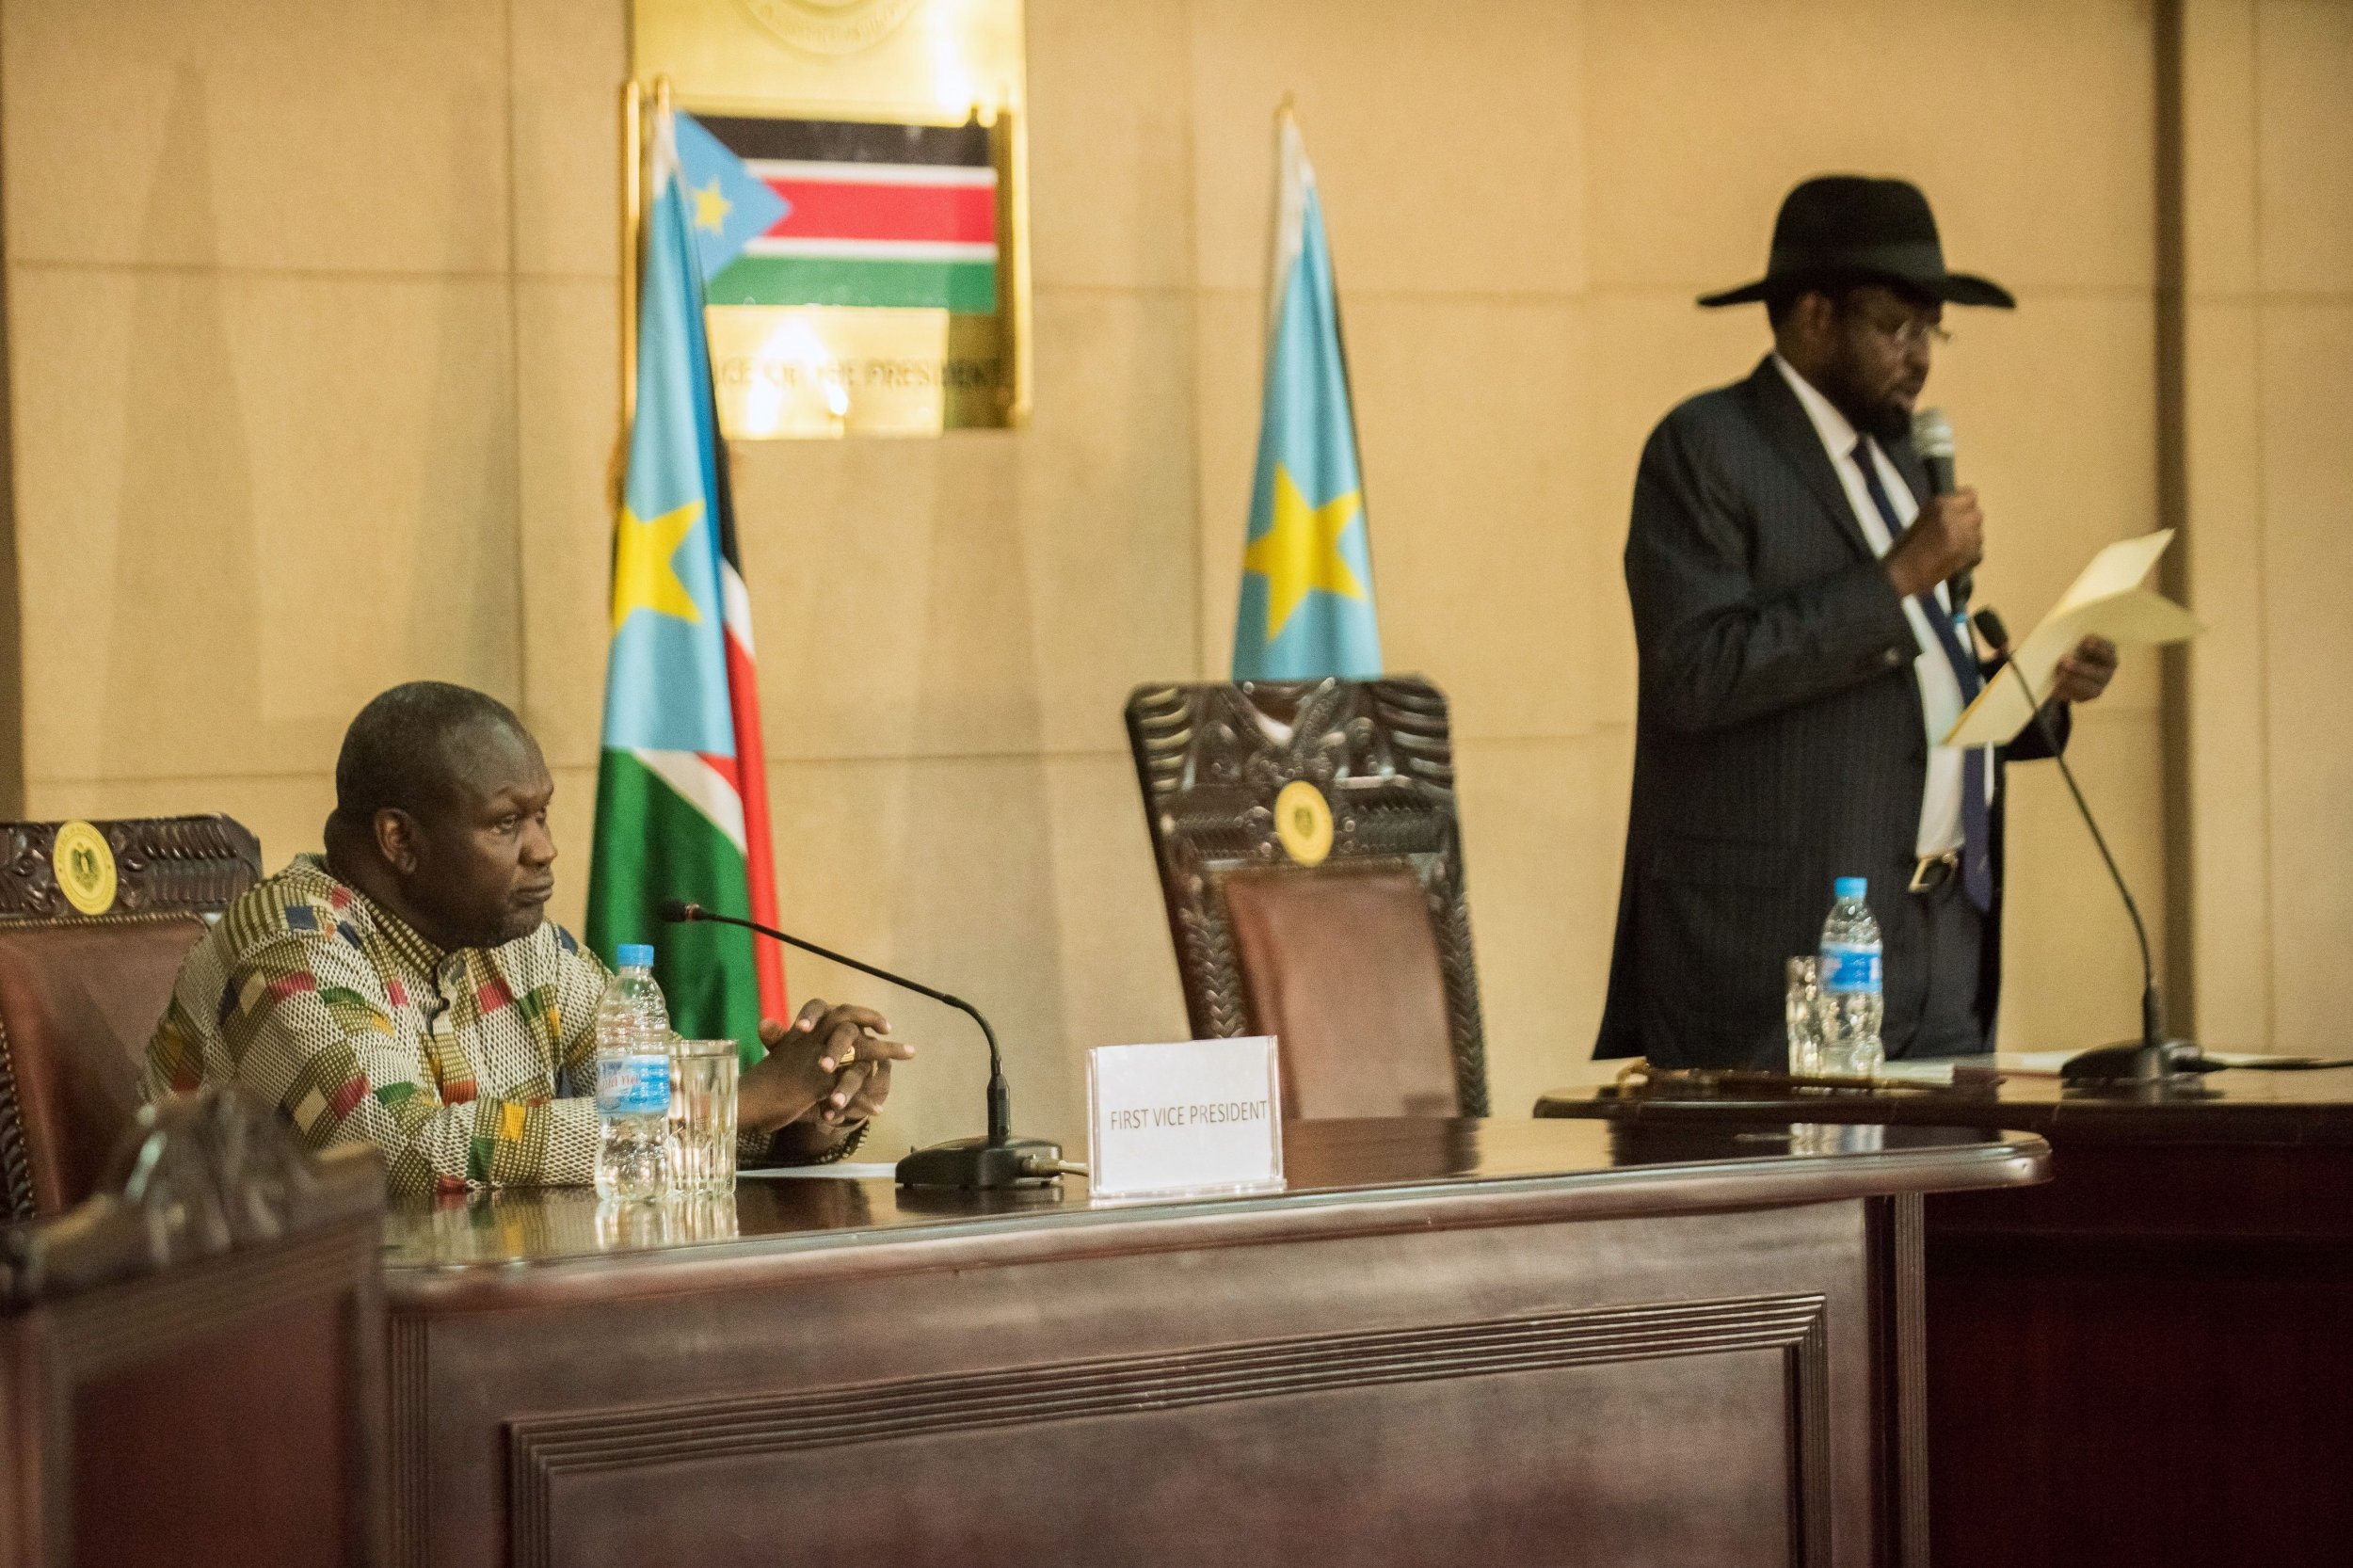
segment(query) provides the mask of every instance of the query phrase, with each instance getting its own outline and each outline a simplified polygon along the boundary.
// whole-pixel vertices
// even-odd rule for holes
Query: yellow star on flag
[[[616,634],[632,612],[642,609],[699,624],[700,608],[672,566],[671,557],[701,518],[704,504],[696,501],[648,520],[641,520],[625,504],[622,511],[615,557],[613,623]]]
[[[719,180],[714,176],[708,188],[688,187],[695,202],[695,227],[717,232],[723,230],[726,219],[734,205],[722,193]]]
[[[1272,524],[1268,531],[1247,546],[1243,570],[1266,576],[1269,584],[1267,643],[1274,642],[1307,592],[1318,589],[1349,599],[1365,600],[1366,592],[1337,545],[1361,508],[1361,490],[1352,490],[1312,508],[1285,466],[1275,468]]]

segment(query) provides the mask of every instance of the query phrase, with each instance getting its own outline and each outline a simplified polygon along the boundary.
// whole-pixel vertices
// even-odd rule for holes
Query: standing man
[[[1830,176],[1801,183],[1784,200],[1764,280],[1699,300],[1704,307],[1763,301],[1775,346],[1747,380],[1690,398],[1660,422],[1641,457],[1625,562],[1639,648],[1640,699],[1632,805],[1610,982],[1596,1056],[1646,1056],[1660,1066],[1780,1066],[1785,1060],[1785,960],[1815,950],[1836,875],[1865,875],[1884,942],[1884,1044],[1891,1059],[1988,1050],[1998,984],[2002,771],[2005,760],[2046,755],[2032,726],[2009,747],[1966,752],[1938,744],[1984,679],[1965,618],[1969,574],[1982,555],[1983,521],[1974,490],[1933,496],[1909,432],[1946,303],[2013,308],[2013,296],[1988,280],[1947,271],[1927,199],[1905,181]],[[2115,671],[2115,648],[2089,637],[2061,664],[2051,707],[2063,743],[2070,703],[2097,697]]]

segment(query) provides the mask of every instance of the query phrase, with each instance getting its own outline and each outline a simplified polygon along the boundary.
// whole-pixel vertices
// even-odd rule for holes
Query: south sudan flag
[[[776,900],[748,595],[742,575],[726,459],[720,443],[699,280],[697,206],[716,213],[740,204],[721,186],[690,184],[680,172],[680,143],[693,134],[685,116],[656,117],[643,239],[634,409],[613,560],[612,627],[587,910],[589,943],[609,960],[620,943],[651,943],[674,1027],[690,1038],[734,1038],[747,1065],[763,1054],[756,1033],[761,1018],[786,1016],[783,964],[775,942],[717,923],[665,925],[658,912],[668,898],[697,903],[717,913],[776,924]]]
[[[784,210],[708,281],[709,305],[915,307],[984,315],[997,311],[998,183],[987,129],[976,123],[951,126],[712,116],[700,117],[699,124],[776,199]]]

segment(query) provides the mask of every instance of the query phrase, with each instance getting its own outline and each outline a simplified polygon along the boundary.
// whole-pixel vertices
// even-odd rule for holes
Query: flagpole
[[[1270,288],[1265,302],[1264,345],[1272,348],[1282,307],[1287,230],[1287,205],[1291,193],[1288,186],[1287,133],[1296,128],[1295,100],[1292,91],[1285,91],[1273,118],[1275,159],[1273,213],[1270,224],[1266,271]]]
[[[642,88],[632,77],[622,89],[620,128],[622,216],[620,227],[620,424],[624,442],[634,416],[638,273],[642,221]]]
[[[1032,324],[1031,314],[1031,276],[1030,233],[1027,221],[1029,175],[1025,99],[997,115],[1005,149],[1003,156],[1009,189],[1011,266],[1007,269],[1005,316],[1011,328],[1013,366],[1011,400],[1004,412],[1007,428],[1026,428],[1032,409]]]

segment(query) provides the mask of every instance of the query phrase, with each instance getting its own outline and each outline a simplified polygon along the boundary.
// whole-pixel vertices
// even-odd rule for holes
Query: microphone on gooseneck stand
[[[2176,1075],[2208,1070],[2200,1048],[2192,1042],[2165,1039],[2161,1006],[2146,928],[2135,900],[2063,753],[2057,734],[2015,660],[2005,625],[1996,612],[1987,607],[1973,617],[1978,632],[2002,658],[2029,702],[2034,721],[2054,758],[2123,904],[2137,938],[2143,976],[2140,1039],[2085,1050],[2070,1058],[2062,1066],[2062,1077],[2071,1080],[2127,1080],[2157,1083]]]
[[[988,1048],[990,1071],[986,1094],[986,1132],[983,1137],[957,1141],[909,1153],[896,1167],[896,1181],[907,1186],[990,1189],[1010,1187],[1024,1179],[1053,1180],[1065,1172],[1061,1146],[1049,1141],[1015,1136],[1011,1131],[1010,1095],[995,1033],[977,1008],[959,998],[759,922],[714,912],[690,902],[668,898],[660,904],[661,919],[671,923],[711,922],[742,927],[964,1012],[979,1026]]]
[[[1926,468],[1932,496],[1950,495],[1957,488],[1954,431],[1949,420],[1939,408],[1918,409],[1913,418],[1912,433],[1913,446]],[[1968,600],[1973,587],[1973,573],[1966,568],[1951,579],[1950,595],[1957,609]]]

